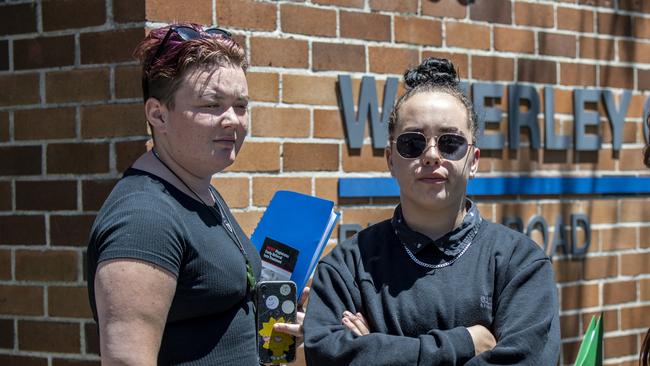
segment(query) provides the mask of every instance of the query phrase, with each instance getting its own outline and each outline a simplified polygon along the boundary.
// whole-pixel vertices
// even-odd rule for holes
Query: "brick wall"
[[[623,147],[619,154],[613,153],[607,119],[601,102],[603,149],[592,153],[530,151],[525,133],[519,151],[483,151],[479,169],[482,176],[545,171],[551,175],[628,174],[649,175],[641,163],[643,139],[641,114],[650,84],[650,4],[640,0],[566,0],[562,1],[480,0],[470,2],[455,0],[307,0],[303,1],[195,0],[187,3],[168,0],[21,0],[0,3],[0,365],[98,365],[96,329],[87,304],[84,274],[84,252],[89,228],[103,200],[122,171],[143,151],[146,135],[139,90],[139,69],[129,55],[147,28],[182,19],[229,28],[247,49],[251,64],[248,76],[251,98],[249,137],[235,165],[213,179],[250,234],[275,189],[288,189],[314,194],[336,201],[344,224],[366,224],[390,217],[396,199],[339,199],[337,191],[337,178],[355,176],[387,176],[383,153],[373,149],[369,138],[360,150],[348,150],[336,92],[336,76],[342,74],[352,75],[355,102],[362,75],[374,75],[382,89],[386,76],[400,76],[404,69],[431,55],[450,57],[459,67],[463,80],[532,84],[540,91],[545,84],[554,87],[557,130],[570,134],[573,127],[572,89],[587,86],[634,92],[625,121]],[[642,336],[650,323],[650,196],[605,196],[527,197],[476,197],[484,216],[496,221],[513,214],[526,221],[536,213],[545,217],[553,234],[557,214],[584,213],[591,219],[592,245],[586,257],[555,256],[554,262],[560,295],[563,342],[562,364],[571,364],[591,315],[604,310],[606,365],[635,365]],[[507,111],[507,98],[494,102]],[[500,128],[506,132],[506,117]]]

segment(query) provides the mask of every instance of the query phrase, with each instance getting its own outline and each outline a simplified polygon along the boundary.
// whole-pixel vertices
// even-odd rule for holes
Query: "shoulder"
[[[532,263],[539,260],[545,260],[550,262],[550,260],[541,247],[534,241],[524,234],[500,224],[489,221],[484,219],[477,239],[484,243],[491,243],[493,247],[493,255],[499,259],[505,260],[509,263],[520,265],[524,265]]]

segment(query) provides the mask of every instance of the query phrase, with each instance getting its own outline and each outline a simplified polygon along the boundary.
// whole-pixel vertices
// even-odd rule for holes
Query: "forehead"
[[[239,67],[224,66],[220,67],[199,67],[188,71],[183,77],[179,91],[179,96],[196,97],[207,97],[224,98],[228,97],[243,98],[248,98],[248,91],[246,78],[243,70]]]
[[[430,133],[447,132],[457,132],[466,135],[470,135],[467,111],[465,107],[458,98],[448,93],[435,91],[436,92],[422,92],[414,95],[404,102],[399,111],[399,121],[398,130],[416,130]]]

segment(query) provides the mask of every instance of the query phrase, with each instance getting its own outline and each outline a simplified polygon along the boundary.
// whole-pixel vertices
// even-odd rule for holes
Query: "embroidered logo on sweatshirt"
[[[492,310],[492,296],[482,295],[484,296],[480,296],[480,307],[484,309]]]

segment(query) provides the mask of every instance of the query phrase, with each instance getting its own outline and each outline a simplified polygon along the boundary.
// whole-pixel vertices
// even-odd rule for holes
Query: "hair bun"
[[[459,80],[457,72],[452,62],[447,59],[431,57],[426,59],[418,66],[408,70],[404,75],[404,79],[408,89],[414,88],[420,85],[429,83],[442,86],[456,86],[459,84]]]

